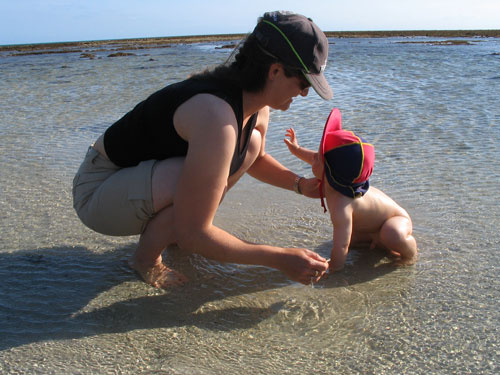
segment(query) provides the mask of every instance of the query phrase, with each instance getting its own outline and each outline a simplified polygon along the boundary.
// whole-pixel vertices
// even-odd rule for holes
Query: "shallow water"
[[[411,213],[421,256],[415,267],[393,268],[384,254],[352,250],[345,269],[312,288],[288,281],[280,272],[268,268],[222,264],[183,254],[174,247],[165,255],[165,261],[191,278],[186,286],[166,291],[156,290],[139,281],[125,264],[136,245],[137,237],[118,238],[99,235],[82,226],[71,206],[71,180],[87,148],[107,126],[150,93],[197,70],[224,61],[230,51],[215,49],[216,44],[177,45],[170,48],[135,51],[136,56],[111,58],[98,50],[94,60],[80,58],[80,53],[27,56],[0,55],[0,168],[0,374],[212,374],[241,372],[259,374],[333,373],[345,374],[499,374],[500,208],[494,196],[500,177],[500,55],[500,39],[470,39],[472,45],[441,46],[397,43],[408,39],[380,39],[332,39],[327,75],[336,95],[331,102],[322,101],[315,93],[295,101],[288,112],[272,112],[267,148],[278,160],[298,173],[311,175],[308,167],[290,155],[282,141],[285,129],[294,125],[302,145],[316,149],[325,119],[333,106],[342,109],[344,127],[355,130],[376,145],[377,158],[372,184],[384,190]],[[242,239],[284,246],[308,247],[327,257],[331,247],[331,225],[318,202],[244,178],[226,197],[216,217],[217,224]]]

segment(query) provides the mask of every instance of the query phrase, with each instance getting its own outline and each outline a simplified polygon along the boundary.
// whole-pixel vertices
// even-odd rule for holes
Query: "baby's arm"
[[[353,221],[352,216],[353,211],[350,198],[342,196],[338,196],[334,199],[327,197],[327,201],[334,230],[333,231],[333,245],[331,254],[330,269],[332,271],[337,271],[343,268],[347,256],[352,234],[352,225]]]
[[[290,152],[295,156],[311,165],[313,164],[314,158],[316,152],[299,146],[294,129],[290,128],[286,130],[284,141],[288,147]],[[290,139],[285,138],[289,137]]]

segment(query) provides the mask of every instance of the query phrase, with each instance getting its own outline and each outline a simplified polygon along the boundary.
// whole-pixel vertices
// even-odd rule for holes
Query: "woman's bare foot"
[[[129,260],[129,266],[137,272],[145,282],[157,288],[167,289],[169,287],[182,285],[189,280],[182,274],[166,266],[161,260],[161,257],[154,265],[148,264],[148,265],[137,262],[133,258]]]

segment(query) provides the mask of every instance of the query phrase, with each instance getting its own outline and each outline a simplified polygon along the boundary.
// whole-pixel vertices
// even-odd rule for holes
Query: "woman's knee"
[[[247,171],[253,164],[257,158],[260,152],[262,144],[262,135],[259,131],[254,129],[250,138],[245,159],[240,169],[243,173]]]
[[[254,129],[250,138],[245,158],[239,170],[228,178],[228,190],[248,171],[256,160],[260,152],[262,144],[262,136],[260,132]]]
[[[262,135],[259,131],[254,129],[251,136],[248,148],[248,153],[252,156],[249,156],[255,160],[260,151],[262,144]]]
[[[177,157],[175,158],[170,158],[165,160],[157,161],[154,166],[152,176],[152,199],[154,212],[158,212],[168,206],[172,204],[176,189],[176,187],[180,177],[184,163],[185,157]]]

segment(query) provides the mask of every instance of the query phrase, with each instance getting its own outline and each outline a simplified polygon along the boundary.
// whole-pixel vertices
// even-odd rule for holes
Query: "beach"
[[[5,51],[11,51],[13,55],[26,54],[63,53],[85,52],[89,52],[95,49],[107,49],[111,51],[129,50],[159,48],[167,48],[173,44],[211,43],[214,42],[228,42],[243,39],[246,34],[222,34],[220,35],[204,35],[160,37],[107,40],[62,42],[58,43],[27,44],[7,45],[0,45],[0,52]],[[384,38],[405,37],[409,38],[416,37],[455,38],[486,38],[491,37],[496,38],[500,37],[500,29],[498,30],[417,30],[413,31],[409,30],[397,31],[349,31],[325,32],[328,38]],[[235,46],[234,42],[228,45]]]
[[[500,209],[492,195],[500,176],[497,166],[500,161],[500,40],[498,34],[448,35],[329,35],[330,53],[326,76],[336,95],[332,101],[323,101],[314,93],[295,100],[288,112],[272,111],[266,151],[298,174],[311,176],[310,167],[291,156],[283,141],[286,128],[294,126],[304,147],[316,149],[327,117],[333,107],[341,109],[344,127],[356,131],[376,146],[376,162],[370,183],[388,193],[412,215],[420,257],[415,267],[393,268],[385,253],[358,248],[351,249],[345,269],[311,287],[292,282],[278,271],[262,267],[223,264],[185,253],[173,245],[164,255],[164,262],[188,276],[189,282],[184,287],[161,291],[144,284],[126,264],[137,245],[138,237],[113,237],[97,234],[82,225],[72,207],[71,181],[90,144],[109,126],[151,93],[196,71],[224,62],[243,35],[203,37],[159,38],[0,47],[0,133],[3,139],[0,148],[0,374],[209,374],[232,373],[271,374],[498,374],[500,370],[500,251]],[[216,225],[244,240],[280,246],[306,247],[328,258],[332,243],[331,222],[318,201],[267,186],[246,175],[225,197],[216,216]]]

